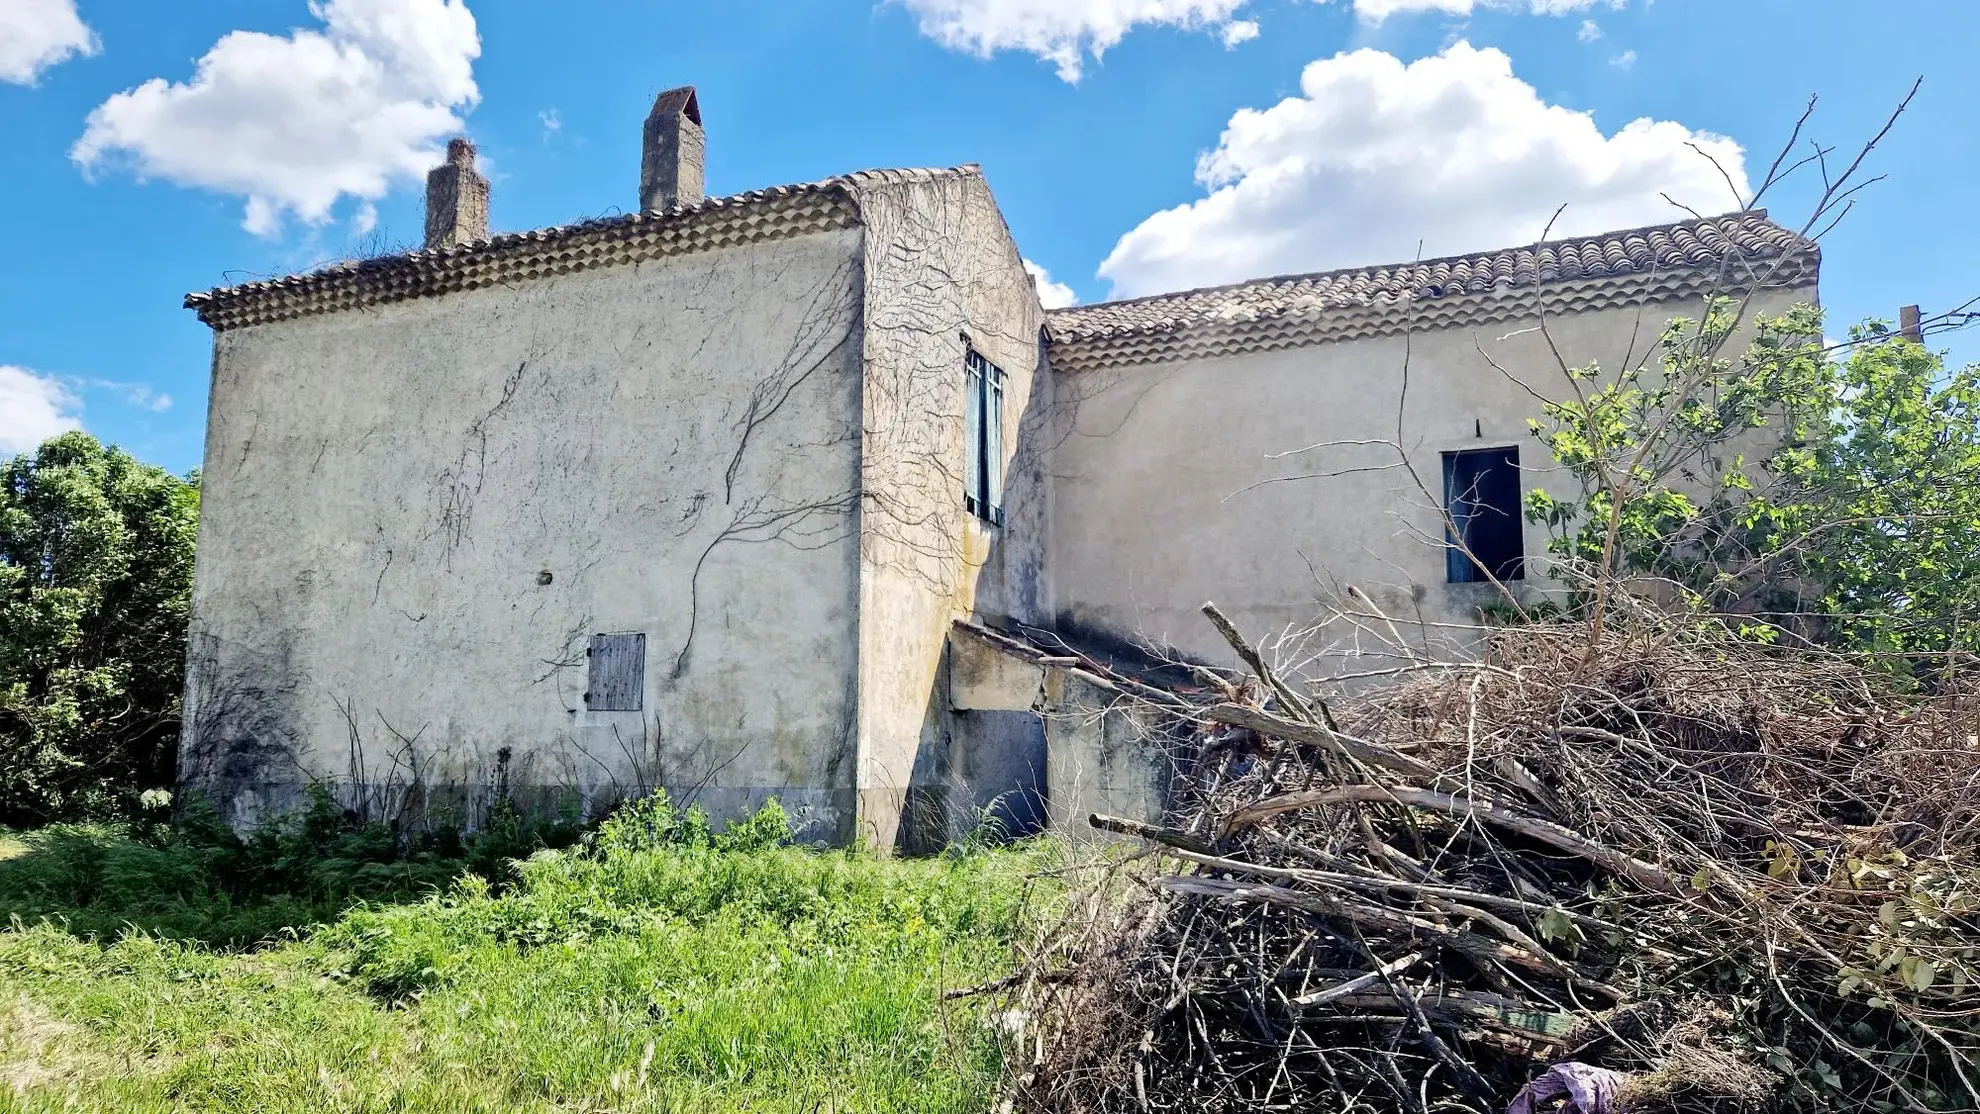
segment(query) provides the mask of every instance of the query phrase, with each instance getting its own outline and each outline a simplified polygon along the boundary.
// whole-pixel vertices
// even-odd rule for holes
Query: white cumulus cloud
[[[127,164],[136,174],[245,197],[245,227],[259,235],[273,235],[287,214],[308,222],[323,222],[345,195],[367,203],[383,196],[396,181],[418,181],[439,158],[438,141],[463,127],[458,112],[479,100],[472,67],[481,50],[475,20],[463,0],[316,0],[309,7],[322,29],[298,29],[284,36],[237,30],[221,38],[200,60],[185,83],[156,78],[110,98],[94,110],[71,156],[86,169]]]
[[[79,16],[74,0],[4,0],[0,5],[0,82],[32,85],[46,69],[74,56],[94,54],[97,49],[96,37]]]
[[[1254,20],[1236,20],[1225,25],[1222,30],[1222,38],[1226,49],[1234,49],[1239,45],[1258,37],[1260,33],[1260,25]]]
[[[1248,0],[897,0],[916,16],[921,31],[946,47],[987,57],[1003,49],[1029,53],[1054,64],[1060,77],[1069,82],[1079,81],[1087,58],[1098,59],[1138,25],[1163,25],[1189,29],[1215,28],[1228,44],[1234,34],[1240,42],[1257,31],[1254,23],[1248,32],[1232,17]]]
[[[1602,6],[1617,10],[1625,6],[1628,0],[1351,0],[1355,13],[1367,22],[1379,22],[1392,16],[1426,12],[1466,18],[1479,9],[1514,11],[1543,15],[1564,15]]]
[[[1260,27],[1256,20],[1237,18],[1250,0],[894,0],[915,15],[922,33],[949,48],[987,57],[1005,49],[1029,53],[1054,64],[1061,79],[1079,82],[1088,59],[1097,60],[1139,25],[1168,26],[1188,30],[1211,29],[1229,49],[1259,36]],[[1426,12],[1466,18],[1479,8],[1560,16],[1599,7],[1622,9],[1629,0],[1345,0],[1362,21],[1376,24],[1392,16]]]
[[[1025,270],[1033,277],[1042,306],[1047,309],[1064,308],[1078,303],[1078,297],[1071,287],[1063,283],[1054,281],[1047,269],[1025,258],[1022,262]]]
[[[17,366],[0,365],[0,453],[13,454],[32,450],[49,437],[81,426],[77,413],[81,400],[60,381]]]
[[[1462,43],[1407,65],[1389,54],[1363,49],[1310,63],[1301,75],[1301,93],[1268,108],[1238,110],[1213,150],[1198,157],[1197,177],[1208,193],[1200,199],[1154,214],[1121,238],[1100,269],[1116,296],[1131,296],[1272,275],[1410,260],[1448,254],[1531,242],[1565,204],[1553,235],[1576,235],[1683,218],[1662,194],[1708,214],[1738,209],[1748,188],[1742,150],[1734,141],[1667,121],[1640,119],[1606,135],[1588,114],[1549,103],[1515,74],[1507,54]],[[1734,197],[1712,159],[1730,175],[1742,196]]]

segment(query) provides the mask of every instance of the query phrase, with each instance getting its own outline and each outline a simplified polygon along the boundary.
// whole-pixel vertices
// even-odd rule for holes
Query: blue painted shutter
[[[967,375],[965,389],[965,464],[964,477],[966,509],[972,513],[982,513],[981,505],[983,476],[982,453],[984,416],[983,403],[983,372],[980,360],[972,350],[966,360]]]
[[[986,395],[984,406],[984,468],[987,507],[986,518],[993,523],[1001,524],[1003,520],[1003,469],[1001,420],[1003,412],[1004,389],[1003,372],[991,365],[985,373]]]
[[[1460,545],[1466,541],[1473,507],[1466,493],[1471,480],[1468,469],[1463,466],[1464,454],[1444,454],[1444,496],[1450,522],[1447,526],[1447,580],[1451,583],[1468,583],[1475,579],[1475,567]]]

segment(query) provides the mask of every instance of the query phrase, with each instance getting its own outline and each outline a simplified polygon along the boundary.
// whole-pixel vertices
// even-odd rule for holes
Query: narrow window
[[[1447,577],[1453,583],[1521,580],[1524,576],[1524,548],[1518,450],[1514,447],[1446,453],[1443,457],[1445,498],[1451,522],[1447,532]]]
[[[591,711],[639,711],[643,709],[644,667],[646,635],[642,633],[627,634],[598,634],[593,636],[588,652],[589,662],[587,691],[584,698]]]
[[[971,513],[993,525],[1003,522],[1002,425],[1005,373],[971,348],[966,355],[965,445],[965,506]]]

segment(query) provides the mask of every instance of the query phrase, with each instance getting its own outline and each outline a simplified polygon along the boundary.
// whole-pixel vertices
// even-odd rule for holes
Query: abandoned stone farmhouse
[[[490,235],[490,193],[464,140],[429,177],[425,249],[187,297],[215,340],[180,774],[239,823],[295,805],[312,782],[376,816],[468,810],[494,796],[591,810],[657,786],[728,817],[777,796],[820,838],[913,849],[941,839],[987,805],[1021,826],[1102,809],[1131,814],[1159,810],[1165,774],[1082,659],[1153,652],[1221,664],[1231,652],[1197,610],[1212,599],[1251,637],[1268,642],[1309,627],[1350,585],[1387,620],[1317,627],[1298,643],[1308,671],[1346,673],[1408,641],[1464,643],[1497,579],[1524,593],[1545,590],[1541,540],[1519,516],[1521,492],[1545,483],[1548,455],[1527,424],[1567,383],[1560,366],[1652,360],[1660,326],[1718,293],[1750,295],[1756,314],[1815,299],[1820,254],[1758,211],[1385,267],[1292,276],[1047,312],[979,170],[878,170],[717,198],[703,196],[704,127],[693,89],[661,95],[646,125],[636,213],[537,231]],[[1472,557],[1447,546],[1446,506]]]

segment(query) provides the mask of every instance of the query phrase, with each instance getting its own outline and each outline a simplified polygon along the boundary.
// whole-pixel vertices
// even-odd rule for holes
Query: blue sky
[[[1885,176],[1823,243],[1831,331],[1910,302],[1941,313],[1980,295],[1971,211],[1980,174],[1979,84],[1969,0],[1056,0],[788,0],[716,4],[642,0],[235,0],[0,0],[0,452],[74,423],[178,471],[199,464],[211,338],[179,301],[186,291],[297,270],[419,236],[419,172],[456,130],[477,140],[494,186],[493,225],[511,231],[621,211],[636,203],[639,125],[656,91],[695,83],[709,131],[709,192],[721,194],[874,166],[982,164],[1026,255],[1079,300],[1500,245],[1531,239],[1560,205],[1574,233],[1678,218],[1659,193],[1717,212],[1732,207],[1727,186],[1696,145],[1750,190],[1812,93],[1822,97],[1809,134],[1846,151],[1868,138],[1918,75],[1925,87],[1868,168]],[[1766,198],[1776,217],[1798,225],[1815,193],[1807,174]],[[1959,360],[1980,359],[1979,328],[1934,338]]]

